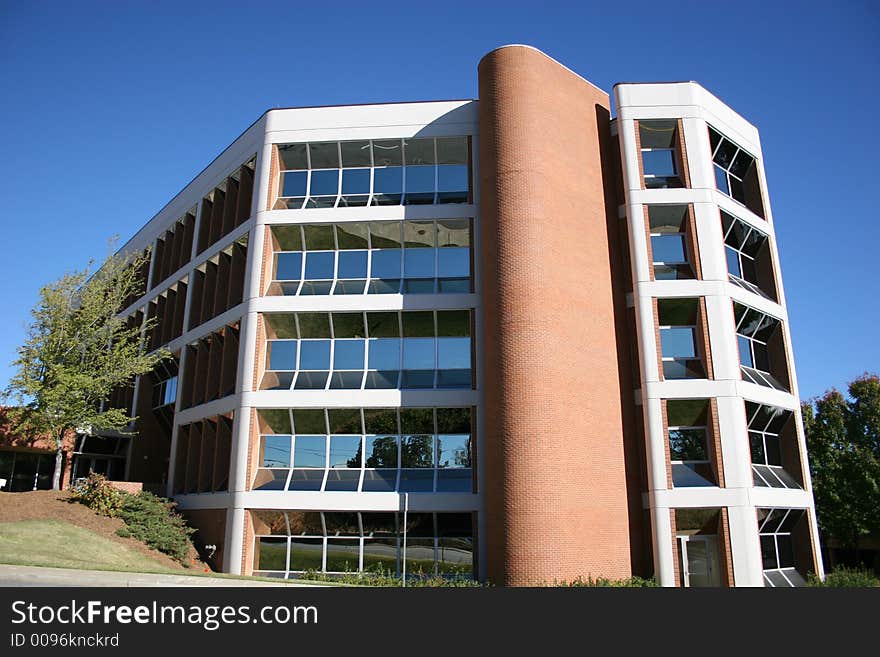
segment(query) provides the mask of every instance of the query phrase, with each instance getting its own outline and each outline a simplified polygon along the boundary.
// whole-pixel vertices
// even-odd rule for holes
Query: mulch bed
[[[0,523],[27,520],[58,520],[78,526],[140,553],[152,560],[159,566],[185,571],[202,570],[203,564],[196,562],[193,568],[186,569],[180,563],[166,555],[150,548],[136,539],[118,537],[115,532],[126,524],[120,519],[100,516],[82,504],[67,502],[68,493],[64,491],[31,491],[33,492],[9,493],[0,492]]]

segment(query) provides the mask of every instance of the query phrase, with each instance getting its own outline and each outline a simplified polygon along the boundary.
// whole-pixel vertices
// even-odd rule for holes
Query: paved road
[[[0,565],[0,587],[77,587],[81,586],[98,587],[273,587],[296,586],[321,586],[321,584],[292,582],[270,582],[227,578],[103,571]]]

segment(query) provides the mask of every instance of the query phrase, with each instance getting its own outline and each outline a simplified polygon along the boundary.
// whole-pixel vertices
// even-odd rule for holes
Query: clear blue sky
[[[3,230],[0,282],[4,312],[0,344],[0,386],[5,384],[39,286],[106,253],[107,237],[117,233],[124,242],[268,107],[477,97],[476,65],[483,54],[505,43],[533,44],[608,91],[618,81],[697,80],[760,128],[803,397],[813,396],[868,370],[880,371],[880,297],[877,292],[880,227],[876,202],[880,49],[880,3],[871,0],[692,2],[555,2],[548,0],[493,2],[182,2],[52,2],[4,0],[0,5],[0,184]]]

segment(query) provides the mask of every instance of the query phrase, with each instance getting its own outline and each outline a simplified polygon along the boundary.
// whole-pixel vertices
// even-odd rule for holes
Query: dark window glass
[[[343,279],[365,279],[367,274],[367,251],[343,251],[339,253],[338,274],[338,278]]]
[[[291,281],[296,281],[300,280],[302,273],[302,254],[298,252],[292,253],[276,253],[275,271],[274,280]]]
[[[283,145],[278,147],[282,169],[287,170],[304,170],[308,168],[308,162],[306,152],[306,143],[294,144]]]
[[[339,170],[320,170],[311,172],[310,192],[310,196],[335,196],[338,194],[339,178]]]
[[[335,253],[331,252],[308,252],[306,255],[305,278],[308,280],[313,280],[334,279]]]
[[[290,546],[290,571],[299,571],[314,570],[321,571],[323,568],[323,539],[317,538],[292,538]]]
[[[259,556],[257,566],[259,570],[283,571],[287,571],[287,538],[270,538],[260,537],[258,541]]]
[[[283,173],[282,190],[282,196],[287,197],[306,197],[307,175],[307,171],[293,171]]]

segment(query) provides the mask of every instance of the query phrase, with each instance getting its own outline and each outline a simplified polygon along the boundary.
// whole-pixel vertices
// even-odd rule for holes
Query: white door
[[[709,535],[683,535],[678,537],[679,541],[681,578],[682,586],[687,587],[716,587],[721,585],[717,543],[717,537]]]

